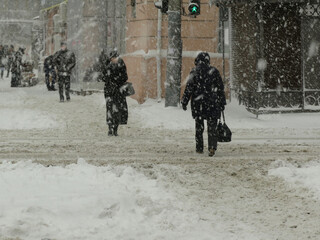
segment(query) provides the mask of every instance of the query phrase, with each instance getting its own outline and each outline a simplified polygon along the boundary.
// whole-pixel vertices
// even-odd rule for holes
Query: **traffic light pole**
[[[181,0],[169,0],[168,21],[168,40],[167,61],[167,65],[166,80],[165,87],[166,85],[165,106],[168,107],[172,106],[174,107],[178,107],[180,101],[181,83],[182,56],[182,51],[181,28]]]

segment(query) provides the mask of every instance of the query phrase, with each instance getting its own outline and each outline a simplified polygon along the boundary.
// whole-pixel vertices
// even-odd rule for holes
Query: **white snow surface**
[[[0,129],[8,129],[6,130],[15,129],[25,130],[28,129],[39,129],[56,128],[60,125],[53,118],[52,116],[49,116],[39,111],[34,110],[22,109],[1,109],[0,112]]]
[[[37,103],[27,97],[26,93],[21,89],[17,88],[15,92],[14,90],[9,91],[5,91],[9,83],[8,81],[0,80],[0,129],[12,130],[13,129],[27,130],[28,129],[41,129],[56,128],[60,126],[54,115],[50,113],[42,112],[36,109],[32,108],[30,109],[28,105]]]
[[[226,106],[225,115],[227,124],[232,129],[282,129],[286,128],[291,129],[309,129],[320,128],[320,113],[302,113],[280,114],[271,114],[259,115],[258,118],[253,114],[247,111],[243,106],[239,106],[235,99]],[[160,103],[153,99],[149,99],[140,107],[134,109],[135,114],[139,115],[144,122],[143,126],[147,128],[151,128],[178,129],[182,130],[187,129],[194,129],[194,121],[191,116],[190,103],[186,112],[185,112],[180,108],[170,107],[166,108],[164,100]]]
[[[5,162],[0,165],[0,188],[2,193],[0,200],[0,236],[10,236],[14,237],[23,236],[24,239],[108,239],[223,239],[224,234],[210,224],[200,219],[198,214],[185,202],[177,201],[174,193],[167,190],[158,184],[157,180],[149,179],[142,174],[129,167],[97,167],[87,164],[84,159],[79,159],[77,164],[73,164],[66,167],[45,167],[30,161],[15,163]]]
[[[271,168],[269,171],[269,175],[278,177],[283,179],[290,184],[291,187],[294,188],[301,186],[306,188],[313,192],[315,198],[320,199],[320,158],[318,161],[314,161],[302,166],[295,164],[295,165],[286,161],[281,160],[277,160],[277,161],[273,163]]]
[[[44,239],[113,239],[125,240],[134,239],[156,240],[160,239],[203,240],[239,240],[276,239],[277,232],[258,231],[256,226],[251,226],[245,216],[237,216],[241,221],[235,223],[232,214],[237,214],[239,207],[219,206],[211,208],[210,201],[202,205],[195,204],[196,196],[192,195],[192,190],[185,190],[160,174],[154,178],[147,176],[131,166],[126,165],[108,166],[94,166],[87,163],[85,159],[79,157],[77,163],[64,166],[45,166],[28,159],[14,161],[1,158],[0,171],[0,239],[21,239],[25,240]],[[104,99],[100,93],[85,98],[72,95],[71,103],[58,104],[58,93],[48,93],[43,84],[33,88],[23,89],[10,89],[8,80],[0,82],[0,130],[12,131],[12,136],[22,130],[26,131],[35,129],[39,131],[58,128],[68,128],[68,124],[62,124],[50,108],[55,108],[62,112],[71,105],[81,112],[77,101],[89,101],[98,111],[105,112]],[[262,145],[269,142],[279,145],[304,148],[311,152],[319,139],[320,113],[284,114],[275,114],[256,116],[246,111],[233,100],[226,108],[227,123],[234,133],[234,140],[229,146],[239,152],[251,147],[256,147],[260,144],[252,145],[247,143],[253,140],[241,135],[251,131],[255,134],[268,132],[269,139],[263,140]],[[164,129],[169,144],[169,134],[186,130],[188,135],[194,128],[194,121],[191,116],[190,108],[185,112],[180,108],[164,108],[164,102],[158,103],[153,99],[139,106],[135,100],[128,99],[130,114],[129,124],[144,129]],[[313,159],[309,164],[295,165],[286,159],[278,160],[270,165],[268,178],[281,177],[292,189],[307,188],[320,200],[320,159]],[[206,185],[200,185],[201,173],[178,175],[186,172],[178,167],[168,165],[171,171],[177,173],[171,178],[183,183],[195,178],[191,185],[199,186],[199,190]],[[252,167],[255,157],[248,166],[240,166],[232,175]],[[208,185],[214,186],[219,179],[216,172],[213,179],[208,179]],[[48,103],[39,110],[39,99],[49,99]],[[229,154],[230,159],[247,156]],[[287,133],[291,140],[283,140],[283,133]],[[10,148],[1,138],[3,149]],[[136,141],[131,138],[124,137],[124,141]],[[86,121],[91,120],[92,116],[88,113]],[[215,195],[214,191],[208,198],[211,200]],[[186,156],[181,154],[182,158],[175,161],[182,161]],[[239,198],[234,200],[235,204],[243,199]],[[92,122],[92,130],[98,123]],[[228,179],[219,183],[222,184],[232,180]],[[59,147],[60,142],[55,142],[55,147]],[[301,155],[298,160],[303,160],[305,156]],[[257,175],[262,178],[256,171],[251,177]],[[123,157],[130,158],[130,153]],[[277,158],[275,153],[271,158]],[[216,162],[220,163],[218,155]],[[188,151],[183,144],[184,151]],[[132,117],[137,122],[133,123]],[[220,203],[218,198],[215,203]],[[100,140],[99,144],[105,144]],[[271,147],[268,151],[274,151]],[[268,226],[262,222],[262,226]],[[103,112],[100,117],[104,118]],[[219,172],[224,173],[222,168]]]

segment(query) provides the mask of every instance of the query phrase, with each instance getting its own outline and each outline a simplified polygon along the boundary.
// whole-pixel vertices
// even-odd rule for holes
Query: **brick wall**
[[[141,103],[147,98],[156,98],[157,94],[157,75],[156,62],[158,10],[154,6],[154,0],[136,0],[135,11],[131,5],[131,0],[127,0],[127,21],[126,44],[126,52],[125,61],[127,65],[129,77],[138,91],[134,97]],[[192,18],[184,16],[182,18],[183,63],[182,64],[182,93],[185,86],[185,81],[194,64],[194,60],[200,50],[210,52],[212,59],[211,63],[215,66],[222,72],[222,54],[218,54],[219,8],[210,5],[208,0],[201,0],[201,15],[196,18]],[[164,97],[166,73],[166,53],[168,44],[167,19],[167,15],[163,15],[162,30],[162,67],[161,71],[162,75],[162,97]],[[187,10],[189,1],[183,0],[183,7]],[[229,65],[227,60],[226,69],[228,77],[229,74]]]

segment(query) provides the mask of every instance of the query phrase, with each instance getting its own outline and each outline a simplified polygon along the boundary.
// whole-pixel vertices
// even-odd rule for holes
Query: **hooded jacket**
[[[226,101],[223,82],[219,72],[215,67],[210,66],[210,58],[209,54],[205,52],[201,52],[195,60],[195,66],[190,73],[185,91],[183,95],[182,102],[182,106],[187,106],[189,101],[191,100],[192,115],[194,119],[195,118],[201,117],[204,119],[209,119],[220,118],[221,111],[223,111],[226,104]]]

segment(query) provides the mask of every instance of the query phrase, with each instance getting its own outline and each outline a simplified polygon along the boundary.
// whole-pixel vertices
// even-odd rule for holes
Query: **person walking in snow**
[[[4,47],[2,46],[4,45],[0,45],[0,71],[1,79],[3,80],[4,73],[6,60],[5,51]]]
[[[102,79],[105,83],[104,91],[106,102],[106,118],[107,124],[109,128],[108,135],[111,136],[118,136],[118,126],[127,124],[128,118],[128,108],[126,100],[126,96],[121,93],[120,88],[128,81],[127,69],[123,59],[120,58],[117,51],[112,51],[109,55],[109,59],[103,64],[102,71]]]
[[[7,78],[9,78],[9,76],[12,64],[13,64],[14,56],[15,52],[14,51],[14,47],[12,44],[8,50],[7,59]]]
[[[191,98],[191,103],[192,115],[195,120],[196,134],[196,153],[203,153],[204,145],[203,140],[204,124],[204,120],[207,120],[208,144],[209,156],[214,156],[217,149],[217,138],[216,129],[219,118],[220,120],[221,113],[225,109],[226,101],[223,82],[219,72],[216,68],[210,65],[210,55],[206,52],[200,52],[195,60],[195,66],[190,73],[185,91],[182,98],[182,106],[183,110],[187,111],[187,106]]]
[[[71,85],[70,78],[72,69],[74,68],[76,64],[76,60],[75,55],[74,53],[67,49],[67,45],[66,42],[61,42],[61,49],[55,53],[53,57],[53,61],[57,74],[58,78],[59,90],[60,102],[64,102],[64,87],[65,89],[66,100],[70,102],[70,83]]]
[[[16,53],[14,54],[14,58],[12,63],[11,72],[12,73],[11,80],[11,87],[18,87],[21,83],[22,75],[22,65],[23,67],[22,60],[23,56],[25,52],[25,48],[24,47],[20,47]]]
[[[54,85],[55,83],[56,74],[53,63],[53,56],[51,55],[46,58],[45,58],[44,62],[44,66],[45,78],[48,91],[54,91],[56,90]]]

